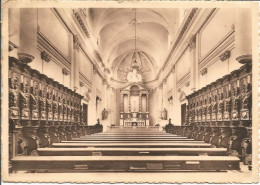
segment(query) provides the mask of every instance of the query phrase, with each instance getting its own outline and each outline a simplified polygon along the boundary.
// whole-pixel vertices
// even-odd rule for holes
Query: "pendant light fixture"
[[[135,51],[134,52],[132,62],[133,60],[132,64],[132,68],[134,69],[138,69],[139,65],[138,67],[137,58],[137,48],[136,50],[137,46],[137,31],[136,33],[137,27],[137,23],[136,12],[136,8],[134,9],[135,15],[134,23],[135,25]]]
[[[134,34],[135,32],[134,37],[135,37],[134,44],[134,53],[132,59],[131,65],[131,69],[128,73],[127,76],[127,80],[130,82],[137,82],[135,83],[141,82],[143,78],[142,79],[142,75],[139,72],[139,64],[137,62],[137,24],[136,11],[136,7],[134,10]]]

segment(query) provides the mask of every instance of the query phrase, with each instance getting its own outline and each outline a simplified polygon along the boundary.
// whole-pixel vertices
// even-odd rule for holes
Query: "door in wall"
[[[88,125],[88,105],[84,103],[83,104],[83,122],[87,124],[85,125]]]
[[[185,118],[186,120],[186,103],[185,103],[181,105],[181,125],[185,125],[185,120],[186,122]]]

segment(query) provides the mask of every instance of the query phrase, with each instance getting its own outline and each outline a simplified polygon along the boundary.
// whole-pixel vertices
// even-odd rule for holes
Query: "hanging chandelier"
[[[143,80],[142,76],[139,72],[139,64],[137,62],[137,24],[136,11],[136,7],[134,10],[134,34],[135,32],[134,36],[135,40],[134,45],[134,53],[132,58],[130,71],[128,72],[127,76],[127,80],[130,82],[141,82]]]

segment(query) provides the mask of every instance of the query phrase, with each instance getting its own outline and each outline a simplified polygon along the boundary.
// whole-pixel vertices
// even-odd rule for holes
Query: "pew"
[[[205,143],[166,143],[154,143],[148,142],[150,143],[53,143],[52,146],[55,147],[70,147],[74,148],[79,147],[165,147],[169,148],[184,147],[189,147],[187,148],[194,147],[205,147],[203,148],[211,147],[211,144]]]
[[[112,141],[63,141],[60,143],[140,143],[140,141],[127,141],[116,140]],[[142,141],[142,143],[206,143],[203,141],[188,141],[182,140],[184,141],[180,140],[174,141],[175,140],[171,141],[144,141],[146,140]]]
[[[81,138],[151,138],[149,139],[156,138],[178,138],[183,139],[188,137],[174,136],[100,136],[90,135],[92,136],[88,136],[80,137]]]
[[[37,153],[41,156],[91,156],[91,155],[95,156],[99,155],[106,156],[132,156],[149,155],[162,156],[175,155],[179,155],[186,156],[184,155],[193,156],[203,155],[216,156],[223,156],[227,155],[227,149],[225,148],[39,148]]]
[[[72,138],[72,141],[118,141],[116,140],[125,141],[194,141],[194,139],[182,138],[184,139],[180,138],[153,138],[155,139],[149,138],[95,138],[97,139],[93,138]]]
[[[49,157],[45,156],[17,156],[11,159],[12,163],[12,168],[13,172],[21,171],[34,172],[36,173],[67,172],[110,171],[152,171],[179,171],[177,170],[186,171],[215,171],[238,170],[240,169],[239,162],[239,158],[234,156],[165,156],[116,156],[118,157],[110,156],[79,156],[75,157],[61,156],[53,156]]]

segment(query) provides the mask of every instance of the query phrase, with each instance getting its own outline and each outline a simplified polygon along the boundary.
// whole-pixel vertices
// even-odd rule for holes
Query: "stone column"
[[[178,104],[177,89],[177,77],[175,69],[175,65],[172,70],[173,76],[173,90],[172,94],[173,98],[173,102],[172,109],[173,107],[173,112],[172,116],[173,115],[171,119],[172,119],[172,123],[175,123],[176,121],[176,111],[174,110],[178,109]]]
[[[121,102],[120,112],[126,112],[126,110],[124,110],[124,95],[121,91],[120,98],[120,104]]]
[[[131,112],[131,104],[130,93],[126,94],[128,95],[128,106],[129,104],[128,112]]]
[[[91,119],[92,117],[90,124],[91,125],[95,124],[97,119],[96,114],[97,114],[96,109],[96,105],[97,107],[96,102],[96,78],[97,72],[95,66],[93,69],[92,81],[91,98]]]
[[[78,90],[79,86],[79,56],[78,57],[79,53],[80,45],[79,39],[77,35],[73,35],[73,46],[72,57],[73,55],[71,62],[71,86],[74,90],[76,92]]]
[[[163,85],[162,82],[159,86],[159,103],[158,101],[159,109],[160,113],[163,109]]]
[[[102,83],[102,107],[101,105],[102,109],[102,112],[104,108],[107,109],[108,108],[107,97],[107,88],[108,84],[107,84],[106,80],[103,80]]]
[[[25,63],[29,63],[32,62],[37,54],[37,11],[39,11],[35,8],[21,8],[20,11],[20,40],[19,45],[18,56],[21,61]],[[13,25],[12,21],[10,23]]]
[[[18,54],[17,54],[20,43],[20,9],[18,8],[10,8],[9,11],[9,18],[8,16],[9,21],[9,25],[8,29],[9,33],[9,56],[11,56],[17,59],[18,59]]]
[[[142,112],[142,93],[140,93],[139,96],[139,112]]]
[[[196,35],[193,35],[190,39],[188,46],[189,47],[190,57],[191,66],[190,77],[190,88],[192,92],[195,92],[198,87],[197,85],[198,83],[198,55],[197,48],[199,48],[195,45],[199,42],[196,41],[197,37]]]
[[[251,19],[251,13],[250,8],[239,8],[235,9],[235,48],[236,60],[240,63],[244,64],[245,63],[252,62],[252,40]]]
[[[117,126],[118,122],[116,120],[116,109],[117,105],[116,98],[116,93],[114,88],[112,87],[110,88],[111,94],[111,105],[110,103],[112,111],[111,116],[111,122],[112,124],[116,124]]]
[[[146,112],[149,112],[148,101],[149,101],[148,94],[147,92],[146,95]]]

